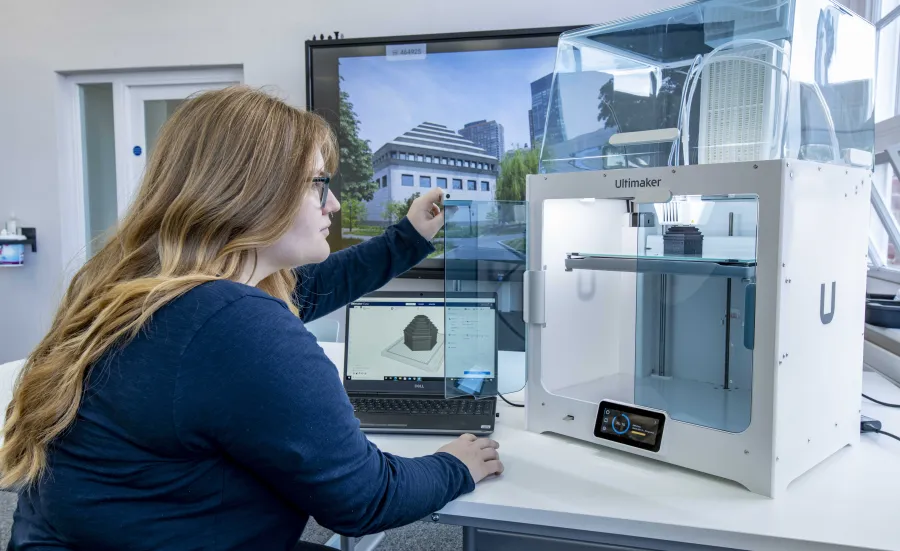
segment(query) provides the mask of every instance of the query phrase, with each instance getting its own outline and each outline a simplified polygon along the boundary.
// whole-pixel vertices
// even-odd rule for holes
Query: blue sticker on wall
[[[136,156],[140,156],[142,152],[142,148],[139,146],[134,146],[133,150],[133,154]]]

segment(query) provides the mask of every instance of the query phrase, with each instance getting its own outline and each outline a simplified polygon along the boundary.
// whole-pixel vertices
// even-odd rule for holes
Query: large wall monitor
[[[381,234],[386,226],[402,218],[413,198],[436,187],[448,190],[455,200],[490,201],[525,201],[525,174],[537,172],[559,36],[566,28],[557,28],[419,36],[307,41],[307,107],[326,118],[338,133],[342,157],[331,187],[342,204],[329,239],[332,250],[339,250]],[[443,279],[443,240],[438,236],[435,253],[406,275]],[[494,269],[510,278],[517,270],[502,259],[485,259],[479,269]]]

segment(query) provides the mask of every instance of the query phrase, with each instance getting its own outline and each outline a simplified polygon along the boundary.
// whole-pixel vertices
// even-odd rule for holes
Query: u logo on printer
[[[831,282],[831,301],[830,310],[826,314],[825,305],[826,284],[821,284],[820,297],[820,319],[823,325],[829,324],[833,319],[835,311],[836,281]]]

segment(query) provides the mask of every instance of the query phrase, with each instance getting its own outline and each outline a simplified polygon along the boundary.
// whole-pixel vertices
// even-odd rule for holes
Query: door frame
[[[243,83],[243,68],[240,64],[228,66],[132,71],[57,72],[57,105],[58,121],[57,144],[59,164],[60,238],[63,273],[63,289],[87,260],[87,213],[85,208],[84,153],[81,97],[78,86],[85,84],[112,84],[113,111],[116,157],[131,149],[131,137],[130,88],[138,86],[205,85],[216,86],[226,83]],[[119,199],[129,186],[129,167],[116,161],[117,208],[120,216],[124,211]]]

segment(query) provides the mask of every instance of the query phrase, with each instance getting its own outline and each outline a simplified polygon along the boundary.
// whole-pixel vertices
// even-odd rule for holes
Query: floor
[[[461,528],[435,524],[430,522],[418,522],[408,526],[387,532],[385,539],[378,547],[378,551],[458,551],[462,549],[462,533]],[[5,550],[8,542],[16,500],[15,494],[0,491],[0,550]],[[303,539],[307,541],[324,544],[333,534],[311,521],[304,533]]]

